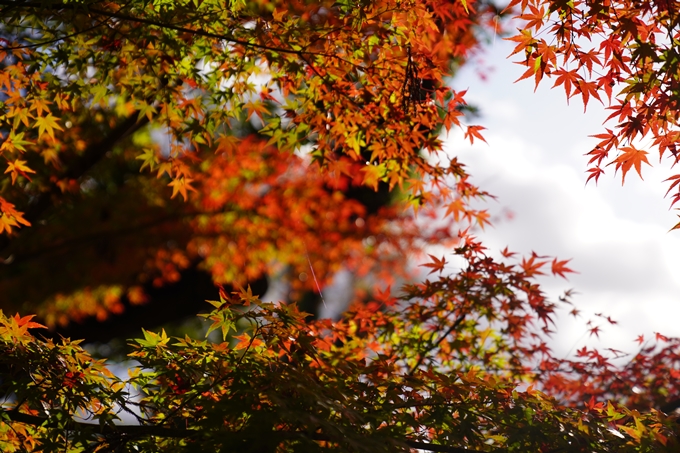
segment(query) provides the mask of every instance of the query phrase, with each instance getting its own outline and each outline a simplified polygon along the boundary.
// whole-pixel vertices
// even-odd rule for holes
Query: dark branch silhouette
[[[68,423],[68,429],[109,437],[116,436],[131,438],[137,438],[147,436],[182,439],[200,436],[200,431],[174,426],[172,428],[160,425],[126,425],[104,426],[97,424],[80,422],[71,419]],[[394,441],[415,449],[441,453],[475,453],[482,452],[473,449],[422,442],[405,439],[391,439]],[[275,440],[282,441],[300,438],[310,438],[315,441],[334,441],[330,437],[320,433],[308,434],[310,433],[280,431],[269,433]],[[48,422],[48,418],[26,414],[13,410],[4,410],[2,414],[14,421],[35,426],[40,426]],[[233,433],[234,441],[248,442],[253,440],[246,437],[241,433]],[[492,453],[505,453],[507,449],[496,449],[488,451]]]

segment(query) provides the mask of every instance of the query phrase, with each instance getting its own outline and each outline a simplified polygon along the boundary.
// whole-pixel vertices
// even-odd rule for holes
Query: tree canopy
[[[457,160],[441,164],[430,157],[440,149],[439,130],[461,125],[474,140],[480,128],[461,124],[463,97],[443,83],[452,68],[478,47],[475,25],[492,20],[494,10],[482,3],[474,16],[461,4],[382,2],[311,4],[303,2],[87,2],[17,3],[4,1],[3,18],[3,155],[8,165],[2,193],[3,275],[1,284],[10,308],[37,312],[50,327],[93,316],[102,320],[130,306],[165,298],[157,289],[175,283],[195,288],[195,280],[246,286],[269,272],[272,263],[289,267],[294,275],[309,271],[310,261],[321,286],[342,264],[360,272],[383,268],[382,280],[391,276],[404,255],[426,242],[440,242],[454,235],[450,228],[429,229],[415,223],[403,203],[431,213],[443,206],[453,219],[487,223],[486,213],[470,208],[468,201],[481,195]],[[313,289],[312,277],[304,284],[296,280],[294,290]]]
[[[550,301],[536,281],[544,272],[563,277],[571,271],[567,261],[536,255],[519,257],[506,249],[496,260],[473,235],[473,227],[489,223],[489,214],[473,202],[491,195],[472,184],[463,163],[442,152],[440,133],[461,130],[470,141],[483,140],[482,129],[466,115],[465,94],[447,83],[491,35],[508,33],[527,68],[523,78],[552,78],[568,95],[609,102],[617,127],[605,130],[592,154],[590,178],[597,181],[607,164],[624,175],[648,161],[638,139],[649,135],[661,158],[677,159],[679,11],[673,2],[513,0],[509,5],[470,0],[345,0],[332,2],[220,0],[0,1],[0,153],[7,164],[0,188],[0,295],[4,314],[0,313],[0,446],[3,451],[90,452],[223,451],[256,452],[320,451],[551,452],[677,452],[680,341],[658,334],[654,340],[639,338],[640,352],[621,361],[619,351],[579,348],[573,357],[555,357],[547,342],[560,307],[570,305],[569,295]],[[81,346],[81,335],[91,341],[131,335],[204,308],[207,338],[148,330],[130,344],[128,378],[122,378]],[[341,320],[314,319],[304,301],[328,285],[341,268],[365,279]],[[455,269],[442,257],[431,256],[429,277],[394,294],[389,285],[408,275],[407,258],[434,244],[451,246]],[[261,301],[263,280],[275,273],[290,286],[284,301]],[[669,177],[673,204],[680,198],[679,176]]]

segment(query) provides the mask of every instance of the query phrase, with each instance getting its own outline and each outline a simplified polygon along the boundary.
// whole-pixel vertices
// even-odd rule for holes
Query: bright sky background
[[[484,134],[488,144],[475,142],[474,147],[463,140],[462,133],[451,133],[446,142],[447,151],[466,163],[475,183],[498,197],[487,206],[495,216],[494,226],[479,234],[491,251],[495,252],[507,246],[511,250],[527,254],[531,252],[572,260],[569,267],[579,272],[568,279],[550,278],[544,280],[546,291],[555,297],[570,287],[579,293],[572,299],[584,316],[572,322],[564,312],[555,347],[565,353],[577,341],[587,339],[585,322],[595,313],[603,312],[619,322],[618,326],[610,326],[598,319],[604,330],[597,345],[635,352],[635,337],[641,333],[650,339],[656,331],[669,336],[680,336],[680,231],[667,232],[678,220],[675,211],[669,211],[669,199],[663,198],[668,185],[662,181],[673,174],[668,164],[658,165],[658,158],[650,154],[650,162],[656,166],[643,168],[644,182],[633,172],[627,175],[626,184],[622,188],[620,174],[615,176],[611,166],[596,186],[592,181],[586,186],[587,153],[597,140],[587,136],[604,132],[602,124],[607,115],[604,107],[593,99],[585,114],[580,99],[574,98],[567,104],[563,88],[550,89],[554,81],[545,78],[535,93],[533,79],[513,83],[525,70],[506,58],[514,46],[497,38],[483,60],[493,69],[486,71],[486,82],[479,74],[479,65],[467,65],[455,78],[453,85],[456,90],[468,89],[466,100],[480,108],[482,116],[473,122],[487,127]],[[512,211],[512,220],[503,214]]]

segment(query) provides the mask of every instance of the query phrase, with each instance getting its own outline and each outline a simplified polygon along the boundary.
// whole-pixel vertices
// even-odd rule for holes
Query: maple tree
[[[443,206],[454,220],[487,223],[487,213],[469,208],[469,201],[484,194],[471,184],[461,164],[454,160],[443,165],[430,160],[440,147],[439,129],[461,125],[463,97],[442,82],[453,62],[461,62],[478,46],[474,25],[492,20],[495,10],[482,3],[473,17],[463,4],[403,2],[333,4],[222,2],[134,2],[16,3],[8,0],[3,6],[2,154],[7,163],[5,184],[0,195],[3,266],[0,287],[9,310],[36,312],[51,328],[94,317],[101,321],[140,305],[153,308],[152,319],[171,309],[172,294],[207,288],[195,300],[218,297],[213,283],[237,286],[255,282],[277,266],[292,276],[314,269],[315,279],[290,279],[296,292],[321,288],[342,265],[362,275],[377,270],[384,281],[393,277],[403,256],[427,243],[439,243],[455,235],[451,228],[427,229],[402,207],[409,203],[427,216]],[[470,124],[471,139],[479,130]]]
[[[620,132],[609,132],[592,154],[596,182],[607,159],[624,175],[647,160],[632,140],[650,133],[661,154],[675,155],[676,12],[671,2],[513,0],[505,12],[489,2],[433,0],[294,2],[230,0],[152,1],[1,1],[0,152],[7,165],[0,193],[1,307],[39,315],[0,315],[0,446],[3,451],[241,451],[245,452],[312,451],[560,452],[678,451],[678,424],[671,412],[678,406],[679,341],[659,335],[652,341],[639,338],[640,351],[619,367],[613,363],[622,353],[581,347],[572,358],[555,358],[547,343],[560,303],[548,300],[535,279],[547,272],[563,277],[570,272],[567,261],[533,255],[521,259],[506,249],[494,260],[468,227],[487,224],[489,215],[471,202],[489,195],[472,184],[462,163],[441,153],[440,131],[460,127],[469,141],[483,140],[482,126],[466,123],[464,94],[447,86],[446,79],[480,47],[481,32],[496,34],[506,14],[514,11],[520,24],[516,53],[525,51],[526,77],[556,76],[568,95],[581,94],[584,104],[625,84],[614,98]],[[172,299],[196,312],[200,299],[209,299],[208,340],[145,330],[127,355],[136,362],[123,380],[80,346],[81,341],[39,334],[90,318],[103,322],[151,306],[152,324],[167,315],[177,318]],[[340,320],[312,319],[295,304],[308,292],[320,291],[343,266],[384,285],[367,286]],[[430,277],[393,295],[385,285],[406,271],[404,257],[425,250],[428,244],[452,245],[458,268],[452,273],[445,257],[430,255]],[[274,271],[289,276],[291,301],[262,302],[250,285]],[[604,35],[600,50],[582,51],[580,39]]]

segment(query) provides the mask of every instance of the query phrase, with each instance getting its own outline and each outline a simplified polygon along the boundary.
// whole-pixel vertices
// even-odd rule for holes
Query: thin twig
[[[447,329],[445,333],[438,338],[436,342],[432,343],[424,352],[420,354],[418,361],[416,363],[410,370],[407,374],[407,376],[412,376],[415,372],[422,364],[427,356],[430,352],[438,347],[444,339],[456,329],[462,322],[465,318],[465,312],[464,314],[459,315],[451,326]]]

